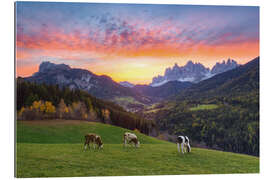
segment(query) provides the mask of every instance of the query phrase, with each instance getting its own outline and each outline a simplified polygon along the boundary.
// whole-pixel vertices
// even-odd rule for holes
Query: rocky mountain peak
[[[98,98],[109,100],[114,100],[115,97],[123,97],[121,96],[127,97],[129,96],[142,103],[148,103],[152,101],[145,97],[140,95],[136,92],[130,89],[122,86],[116,82],[111,79],[111,77],[104,75],[97,75],[87,70],[83,69],[75,68],[71,68],[70,66],[63,64],[56,64],[46,61],[41,63],[39,67],[39,71],[32,76],[24,78],[24,80],[31,82],[59,85],[59,87],[66,87],[72,89],[79,89],[85,91]]]
[[[152,86],[159,86],[167,82],[172,81],[184,81],[195,82],[195,83],[209,78],[215,75],[235,68],[238,66],[237,62],[232,59],[229,58],[227,61],[223,60],[222,63],[217,62],[215,66],[214,66],[211,71],[210,68],[206,68],[203,64],[199,63],[194,63],[194,62],[190,60],[183,66],[179,67],[177,63],[176,62],[172,68],[170,67],[166,68],[164,75],[164,76],[157,75],[159,76],[153,78],[151,83],[149,84]]]
[[[39,67],[39,71],[40,73],[44,73],[52,70],[58,70],[56,69],[63,70],[69,70],[71,69],[70,66],[69,66],[65,64],[55,64],[48,61],[45,61],[41,63]]]
[[[216,63],[215,66],[214,65],[211,71],[212,74],[217,74],[233,69],[239,66],[235,60],[228,58],[228,60],[227,61],[223,60],[222,63]]]
[[[186,64],[185,66],[190,66],[194,65],[193,61],[189,60]]]

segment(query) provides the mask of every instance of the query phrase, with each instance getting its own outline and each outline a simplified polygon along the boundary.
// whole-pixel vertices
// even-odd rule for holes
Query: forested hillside
[[[137,129],[146,134],[148,134],[153,130],[155,130],[155,125],[154,121],[144,119],[132,113],[126,111],[121,107],[111,102],[98,99],[92,96],[88,93],[84,91],[76,89],[71,91],[69,88],[61,87],[61,88],[57,85],[38,84],[25,81],[19,78],[17,80],[17,102],[18,120],[26,120],[49,119],[72,119],[79,120],[96,121],[115,125],[133,130]]]
[[[259,87],[259,56],[246,64],[238,67],[234,69],[217,75],[209,79],[200,82],[191,86],[191,87],[184,90],[170,100],[177,100],[177,101],[189,99],[193,100],[198,99],[208,99],[214,97],[232,97],[245,94],[254,91],[258,91]]]
[[[259,156],[259,57],[248,63],[233,70],[223,73],[201,82],[188,88],[172,99],[162,103],[157,106],[149,112],[144,113],[145,117],[151,119],[155,119],[161,131],[167,131],[171,134],[176,135],[188,135],[194,145],[205,146],[212,148],[240,153],[244,153]]]

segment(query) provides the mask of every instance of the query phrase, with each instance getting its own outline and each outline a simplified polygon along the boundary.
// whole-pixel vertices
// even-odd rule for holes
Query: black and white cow
[[[191,148],[189,142],[189,138],[186,136],[178,136],[177,139],[177,146],[179,154],[180,152],[180,143],[181,145],[182,153],[184,154],[186,152],[191,152]]]

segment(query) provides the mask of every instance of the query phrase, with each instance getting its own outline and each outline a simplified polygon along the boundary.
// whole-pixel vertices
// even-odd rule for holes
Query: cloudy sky
[[[74,67],[87,69],[99,75],[104,74],[111,76],[116,81],[129,81],[133,83],[150,83],[153,76],[163,75],[165,68],[177,63],[182,66],[189,60],[201,63],[210,68],[217,62],[231,58],[235,59],[238,63],[243,64],[259,55],[259,7],[227,6],[204,6],[168,5],[110,4],[75,3],[16,2],[16,48],[17,76],[29,76],[38,70],[39,64],[43,61],[50,61],[56,63],[64,63]]]

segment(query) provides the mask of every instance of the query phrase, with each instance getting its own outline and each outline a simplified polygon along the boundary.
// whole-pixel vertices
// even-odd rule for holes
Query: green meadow
[[[132,131],[118,127],[104,124],[82,121],[56,120],[41,120],[39,121],[25,121],[17,123],[16,163],[16,177],[69,177],[92,176],[118,176],[141,175],[170,175],[193,174],[210,174],[243,173],[259,173],[259,158],[257,157],[233,153],[211,150],[196,148],[192,148],[191,153],[184,154],[178,154],[176,144],[156,139],[137,132],[133,132],[138,136],[141,145],[140,149],[133,146],[123,147],[123,133],[127,131],[132,132]],[[104,148],[100,150],[94,149],[83,151],[84,135],[91,132],[96,133],[100,135],[104,143]]]
[[[202,105],[198,105],[195,107],[190,108],[191,111],[206,110],[216,109],[218,106],[214,104],[200,104]]]

